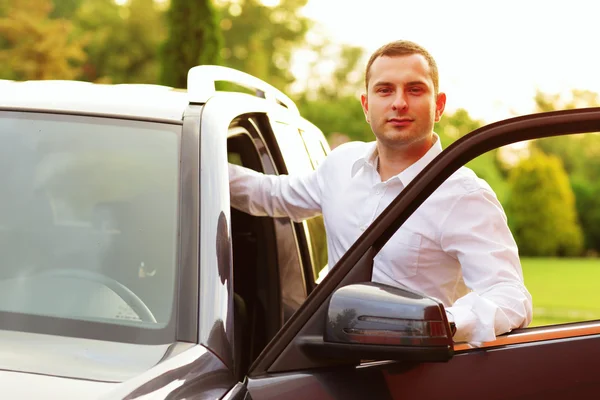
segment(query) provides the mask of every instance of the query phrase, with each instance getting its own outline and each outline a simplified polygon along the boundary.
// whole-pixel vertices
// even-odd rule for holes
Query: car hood
[[[220,398],[233,384],[231,373],[223,362],[204,347],[197,344],[178,342],[168,345],[144,345],[120,343],[0,330],[0,387],[3,393],[10,393],[11,398],[22,399],[40,398],[51,399],[122,399],[126,397],[145,399],[165,398],[171,392],[186,384],[193,382],[200,398]]]
[[[32,399],[36,398],[53,399],[89,399],[100,398],[111,391],[119,383],[98,382],[85,380],[33,374],[29,373],[20,373],[9,371],[0,371],[0,386],[5,394],[10,394],[10,397],[16,399]]]
[[[153,345],[145,345],[129,343],[123,343],[13,331],[0,330],[0,370],[87,380],[103,382],[122,382],[142,373],[158,363],[173,351],[175,344]]]

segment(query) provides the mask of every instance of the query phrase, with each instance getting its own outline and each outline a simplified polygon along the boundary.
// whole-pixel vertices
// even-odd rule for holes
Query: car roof
[[[100,84],[78,81],[47,80],[39,81],[25,81],[21,82],[4,80],[0,80],[0,108],[94,114],[112,115],[155,120],[181,121],[185,110],[190,101],[186,90],[179,90],[164,86],[144,84]]]
[[[18,81],[0,80],[0,109],[10,109],[120,116],[141,119],[181,122],[186,108],[190,104],[204,104],[213,96],[217,94],[216,82],[228,82],[254,92],[255,97],[286,109],[299,116],[299,112],[295,103],[283,93],[269,84],[249,74],[227,67],[212,65],[200,65],[191,68],[188,72],[187,81],[187,91],[159,85],[147,84],[102,84],[79,81],[58,80]]]

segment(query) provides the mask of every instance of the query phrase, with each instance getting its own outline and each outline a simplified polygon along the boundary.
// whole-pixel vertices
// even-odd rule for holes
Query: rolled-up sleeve
[[[470,292],[456,301],[447,311],[453,316],[457,329],[454,341],[466,341],[474,344],[495,340],[496,336],[510,331],[515,328],[526,327],[532,320],[532,298],[525,286],[517,246],[508,226],[505,213],[493,192],[486,189],[478,189],[460,196],[450,210],[442,226],[440,242],[444,251],[457,259],[461,266],[464,281]]]
[[[313,217],[321,213],[321,188],[318,170],[296,175],[266,175],[247,168],[232,164],[229,164],[231,206],[237,209],[256,216],[288,217],[297,222]]]

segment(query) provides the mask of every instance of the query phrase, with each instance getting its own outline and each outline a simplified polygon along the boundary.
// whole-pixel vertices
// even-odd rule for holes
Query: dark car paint
[[[416,399],[515,399],[596,398],[600,388],[600,376],[596,373],[600,368],[600,336],[592,336],[571,340],[558,340],[554,342],[534,345],[525,344],[484,351],[476,350],[457,355],[447,363],[419,363],[383,362],[365,363],[356,367],[329,368],[279,374],[263,378],[250,379],[249,390],[254,399],[278,399],[284,394],[286,399]]]
[[[213,399],[222,397],[230,390],[233,385],[231,372],[219,358],[202,346],[194,345],[194,346],[172,356],[146,372],[131,380],[124,383],[112,392],[108,393],[107,398],[134,399],[146,395],[162,396],[159,398],[182,399]]]

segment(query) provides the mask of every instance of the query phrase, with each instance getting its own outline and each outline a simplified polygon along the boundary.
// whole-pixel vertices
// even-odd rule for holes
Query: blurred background
[[[419,1],[381,0],[354,2],[339,0],[0,0],[0,79],[20,80],[43,79],[73,79],[101,83],[143,83],[185,88],[188,68],[201,64],[217,64],[232,67],[257,76],[287,93],[298,105],[304,116],[321,128],[333,147],[350,140],[374,140],[362,113],[359,97],[364,85],[364,68],[370,53],[389,40],[406,39],[422,44],[434,55],[440,69],[440,89],[448,94],[447,112],[435,128],[445,146],[474,129],[498,120],[529,113],[600,105],[600,58],[598,54],[597,6],[587,1],[527,1],[506,0],[501,2],[423,0]],[[600,261],[600,135],[588,134],[540,140],[494,150],[467,164],[493,187],[504,207],[520,250],[526,281],[534,296],[536,325],[600,318]]]

